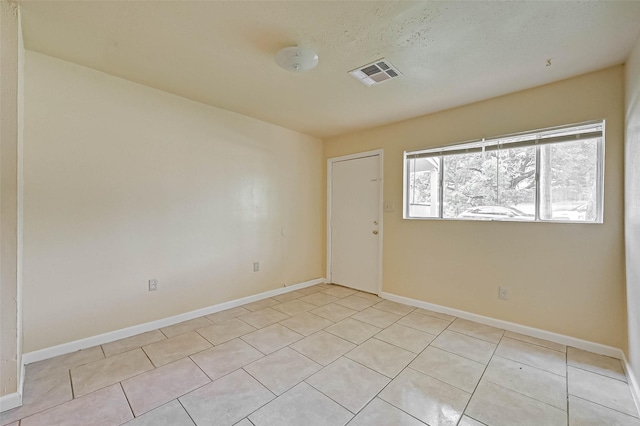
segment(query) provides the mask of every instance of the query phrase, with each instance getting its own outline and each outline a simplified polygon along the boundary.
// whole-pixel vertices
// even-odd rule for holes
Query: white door
[[[331,162],[330,222],[330,282],[376,294],[379,292],[378,284],[379,274],[380,222],[380,155],[374,155],[366,157]]]

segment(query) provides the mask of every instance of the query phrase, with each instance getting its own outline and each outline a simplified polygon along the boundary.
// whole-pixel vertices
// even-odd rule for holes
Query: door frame
[[[378,230],[379,243],[378,252],[378,273],[377,292],[378,296],[382,292],[383,252],[383,208],[384,204],[383,197],[383,189],[384,182],[383,178],[384,164],[384,149],[375,150],[335,157],[327,159],[327,202],[326,225],[327,232],[326,239],[327,243],[326,266],[326,278],[328,283],[332,283],[332,271],[331,273],[332,260],[331,256],[332,252],[332,240],[331,236],[332,232],[331,218],[332,208],[332,169],[334,163],[368,157],[379,156],[379,183]]]

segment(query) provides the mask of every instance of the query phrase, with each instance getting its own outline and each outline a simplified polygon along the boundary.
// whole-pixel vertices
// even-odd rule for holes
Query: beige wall
[[[322,263],[322,143],[319,139],[185,99],[27,50],[25,90],[25,124],[24,339],[27,352],[150,321],[323,276]],[[159,291],[148,292],[147,279],[158,278]],[[260,272],[252,272],[253,261],[260,261]]]
[[[19,189],[21,140],[20,121],[20,84],[21,40],[18,19],[17,5],[3,0],[0,4],[0,115],[0,241],[0,314],[1,318],[0,343],[0,397],[20,391],[21,346],[20,313],[20,277],[19,273],[20,251],[20,206],[21,198]]]
[[[325,158],[380,148],[384,148],[384,199],[395,203],[396,210],[384,214],[383,291],[617,347],[625,347],[626,325],[623,231],[623,67],[619,66],[537,88],[390,125],[326,140],[324,146]],[[403,151],[432,147],[485,137],[603,118],[607,120],[606,138],[605,212],[603,225],[429,220],[402,220],[402,183]],[[510,301],[498,300],[498,286],[506,286],[511,290]]]
[[[625,153],[625,220],[627,283],[628,325],[628,358],[636,381],[640,380],[640,223],[640,38],[636,43],[631,56],[626,65],[626,130]]]

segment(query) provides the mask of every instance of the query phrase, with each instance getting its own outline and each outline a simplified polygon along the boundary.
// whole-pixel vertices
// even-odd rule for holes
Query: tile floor
[[[199,426],[204,425],[277,426],[350,425],[437,426],[588,425],[640,425],[640,420],[621,365],[618,360],[434,312],[380,299],[373,295],[333,285],[321,284],[78,352],[29,365],[26,369],[24,406],[0,414],[1,424],[13,426],[60,425]]]

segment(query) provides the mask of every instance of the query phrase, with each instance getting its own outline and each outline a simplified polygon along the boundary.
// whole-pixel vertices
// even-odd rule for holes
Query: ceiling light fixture
[[[294,46],[283,48],[275,56],[276,63],[283,69],[295,72],[299,72],[311,70],[317,66],[319,58],[316,52],[309,48]]]

